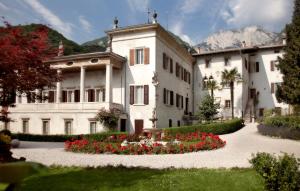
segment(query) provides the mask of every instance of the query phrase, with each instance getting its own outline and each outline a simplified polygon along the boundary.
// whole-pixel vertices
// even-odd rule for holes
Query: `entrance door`
[[[126,119],[121,119],[120,123],[121,121],[120,128],[121,133],[122,132],[126,132]]]
[[[143,131],[143,120],[135,120],[135,134],[141,134]]]

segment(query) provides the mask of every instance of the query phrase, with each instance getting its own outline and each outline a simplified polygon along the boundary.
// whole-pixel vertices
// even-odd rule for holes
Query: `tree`
[[[278,67],[283,75],[283,81],[282,85],[278,87],[278,91],[276,92],[276,96],[278,100],[293,105],[300,105],[300,0],[295,0],[293,17],[292,19],[292,23],[287,25],[285,29],[287,39],[287,43],[284,49],[285,53],[282,58],[278,58],[279,62]]]
[[[214,102],[214,98],[209,95],[206,95],[199,106],[199,110],[198,114],[201,120],[204,120],[209,121],[213,120],[214,117],[217,113],[218,115],[218,109],[220,108],[219,104],[215,104]]]
[[[234,117],[234,83],[239,81],[241,78],[241,77],[236,68],[233,69],[228,71],[226,68],[223,72],[222,70],[222,84],[223,86],[228,85],[230,86],[230,90],[231,100],[232,120]]]
[[[103,125],[111,131],[112,131],[116,130],[116,126],[117,127],[120,115],[120,110],[116,109],[112,109],[106,110],[105,108],[101,108],[97,114],[96,115],[95,119],[101,122],[99,123],[103,123]]]
[[[211,97],[214,98],[214,90],[218,89],[218,86],[216,81],[214,80],[208,80],[207,83],[206,88],[207,86],[207,90],[208,88],[211,92]]]
[[[53,83],[59,80],[59,77],[56,71],[50,68],[50,64],[42,62],[56,55],[56,50],[49,45],[48,40],[48,32],[47,28],[43,26],[36,28],[36,30],[31,32],[26,32],[23,28],[15,26],[11,26],[8,22],[4,21],[5,26],[0,28],[0,104],[1,108],[0,121],[4,122],[6,128],[9,121],[8,114],[8,108],[14,106],[16,93],[20,94],[24,93],[28,93],[36,89],[42,90],[46,87],[52,87]],[[33,95],[38,99],[40,99],[40,95]]]

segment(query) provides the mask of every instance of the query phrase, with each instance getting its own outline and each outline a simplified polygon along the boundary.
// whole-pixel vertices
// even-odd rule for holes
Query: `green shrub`
[[[256,153],[250,161],[253,167],[265,180],[265,186],[267,190],[276,191],[299,191],[300,187],[300,173],[299,168],[300,166],[299,159],[297,159],[292,155],[285,154],[278,158],[273,155],[266,153]]]
[[[165,134],[170,135],[176,135],[177,133],[184,134],[185,134],[198,131],[203,132],[212,133],[218,135],[231,133],[236,131],[240,129],[244,126],[244,121],[241,119],[232,119],[234,120],[230,120],[223,122],[219,122],[204,124],[200,124],[189,126],[176,127],[172,128],[167,128],[163,130]]]
[[[104,132],[100,133],[83,135],[44,135],[26,134],[19,133],[17,134],[12,134],[12,138],[16,138],[22,141],[27,141],[46,142],[62,142],[73,139],[80,139],[82,136],[90,140],[98,140],[100,141],[105,139],[108,137],[114,135],[125,134],[127,133],[119,132]]]
[[[273,117],[269,117],[264,119],[263,124],[270,126],[279,127],[285,127],[293,129],[300,129],[300,116],[277,116]]]

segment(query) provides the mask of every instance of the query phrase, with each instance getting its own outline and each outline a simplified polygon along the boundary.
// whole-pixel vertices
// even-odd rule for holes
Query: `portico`
[[[60,56],[53,59],[47,62],[51,64],[52,67],[57,70],[58,74],[62,76],[62,81],[56,82],[56,103],[69,102],[78,102],[82,103],[87,102],[101,102],[112,103],[113,92],[112,88],[113,70],[121,70],[122,66],[126,59],[114,53],[100,52],[98,53],[83,54],[68,56]],[[87,71],[105,71],[105,82],[102,86],[94,88],[86,85],[86,79]],[[76,75],[79,71],[79,90],[76,89],[77,86],[71,87],[67,87],[68,91],[67,93],[63,91],[62,83],[64,83],[64,75],[72,73]],[[51,95],[47,95],[50,97]],[[50,98],[50,102],[52,101]]]

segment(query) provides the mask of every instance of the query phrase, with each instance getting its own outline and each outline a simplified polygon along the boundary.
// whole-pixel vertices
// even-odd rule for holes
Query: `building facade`
[[[54,83],[55,88],[33,92],[49,98],[43,101],[36,100],[30,95],[16,95],[16,107],[10,109],[10,117],[15,121],[10,123],[9,127],[12,132],[39,134],[84,134],[100,132],[105,130],[103,126],[94,119],[100,108],[110,109],[114,108],[121,111],[118,130],[130,132],[140,132],[144,129],[152,128],[153,124],[150,119],[157,118],[156,127],[161,128],[180,126],[188,123],[188,118],[197,112],[199,104],[205,94],[209,93],[203,83],[205,77],[211,77],[220,85],[214,92],[215,101],[221,104],[220,117],[227,118],[231,115],[230,91],[228,87],[221,86],[221,74],[223,70],[236,68],[241,75],[241,80],[235,84],[234,112],[236,117],[244,117],[250,114],[258,116],[262,113],[263,109],[280,108],[286,113],[287,105],[277,102],[274,92],[282,80],[282,76],[276,67],[277,57],[282,55],[283,45],[264,47],[246,47],[238,49],[192,54],[180,45],[173,36],[160,25],[155,23],[113,29],[106,32],[110,40],[108,50],[104,52],[100,52],[65,56],[58,56],[48,61],[51,65],[62,77],[62,81]]]

